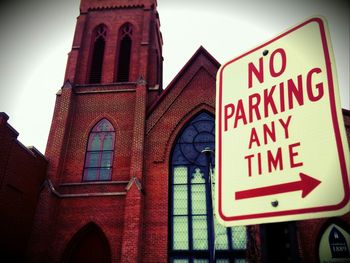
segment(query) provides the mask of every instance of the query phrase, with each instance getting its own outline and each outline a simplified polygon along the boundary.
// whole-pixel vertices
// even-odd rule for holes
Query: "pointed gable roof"
[[[194,54],[184,66],[170,83],[157,100],[148,108],[147,113],[147,128],[146,132],[148,133],[157,122],[163,115],[176,99],[181,92],[194,77],[199,71],[203,70],[214,79],[216,79],[216,74],[221,64],[201,45]]]
[[[203,56],[210,61],[213,65],[217,67],[218,70],[221,65],[203,46],[200,46],[194,54],[184,66],[170,83],[167,87],[166,92],[170,87],[174,86],[177,81],[183,76],[185,72],[189,70],[189,69],[195,62],[198,58],[198,57]],[[216,71],[215,74],[216,76]]]

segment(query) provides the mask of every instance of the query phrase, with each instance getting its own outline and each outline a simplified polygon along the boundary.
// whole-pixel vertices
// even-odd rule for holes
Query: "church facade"
[[[211,217],[212,211],[207,181],[212,172],[210,168],[215,166],[214,159],[205,154],[205,149],[215,150],[215,80],[220,64],[201,46],[164,90],[162,86],[162,38],[156,0],[81,0],[80,11],[77,21],[72,48],[69,54],[63,87],[57,93],[55,108],[45,155],[47,162],[47,173],[45,182],[41,190],[26,254],[27,262],[211,262],[212,252],[210,248],[214,242],[216,262],[319,262],[320,245],[324,236],[342,236],[343,252],[336,254],[340,258],[350,258],[347,242],[349,233],[350,214],[342,217],[273,224],[223,228]],[[350,112],[343,110],[348,135],[350,130]],[[338,248],[335,240],[325,246]]]

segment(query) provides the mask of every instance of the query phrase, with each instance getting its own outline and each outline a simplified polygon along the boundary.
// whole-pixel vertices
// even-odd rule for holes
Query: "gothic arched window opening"
[[[206,156],[201,151],[208,147],[214,151],[215,143],[215,125],[214,118],[206,112],[202,112],[190,121],[181,132],[176,141],[173,147],[170,166],[170,214],[169,223],[170,237],[169,252],[170,262],[209,262],[209,245],[213,240],[213,234],[210,230],[209,218],[208,215],[214,211],[209,211],[210,192],[207,186],[206,181],[208,177],[213,175],[213,171],[209,171]],[[245,262],[245,257],[247,246],[247,230],[244,226],[229,228],[222,227],[215,219],[215,253],[217,262]],[[214,158],[211,159],[211,167],[214,167]]]
[[[89,83],[93,84],[97,83],[101,83],[102,70],[104,55],[105,46],[107,31],[105,26],[101,25],[95,29],[93,37],[94,37],[93,44],[93,49],[91,62],[89,79]]]
[[[82,262],[86,263],[90,262],[111,263],[111,252],[110,248],[109,243],[105,235],[102,231],[98,226],[91,222],[90,222],[77,232],[72,238],[69,242],[64,252],[61,262],[66,263],[78,263]],[[93,251],[93,253],[90,252]]]
[[[133,30],[132,26],[130,23],[126,23],[120,28],[119,35],[119,50],[118,55],[117,70],[117,74],[116,81],[119,82],[128,82],[129,80],[129,76],[131,57],[132,38]]]
[[[90,133],[88,143],[85,160],[83,179],[83,181],[102,181],[111,180],[113,160],[114,145],[115,139],[115,131],[111,123],[106,119],[102,119],[96,124]]]

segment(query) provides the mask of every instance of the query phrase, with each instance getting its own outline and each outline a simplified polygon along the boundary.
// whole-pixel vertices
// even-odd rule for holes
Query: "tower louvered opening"
[[[93,84],[94,83],[101,83],[102,71],[103,61],[104,57],[105,43],[106,34],[106,30],[104,26],[99,26],[95,32],[95,37],[93,51],[92,56],[90,73],[89,78],[89,83]]]
[[[117,75],[117,79],[116,77],[117,82],[127,82],[129,81],[130,69],[131,53],[132,41],[132,27],[131,25],[127,23],[120,30],[119,37],[120,35],[119,52],[118,58]]]

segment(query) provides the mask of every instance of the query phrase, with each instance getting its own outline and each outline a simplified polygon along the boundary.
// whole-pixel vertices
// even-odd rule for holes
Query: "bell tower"
[[[162,67],[162,42],[158,14],[156,10],[157,0],[82,0],[80,7],[80,14],[78,18],[71,52],[70,52],[66,70],[65,79],[76,84],[108,84],[136,82],[141,77],[146,80],[149,87],[161,86],[162,79],[161,75]]]
[[[162,90],[162,40],[156,0],[81,0],[80,13],[78,17],[71,51],[69,52],[63,87],[57,93],[55,108],[45,155],[49,163],[48,167],[46,188],[42,191],[37,211],[32,237],[28,251],[28,257],[34,262],[79,262],[79,256],[83,260],[89,250],[93,251],[91,244],[99,243],[101,256],[109,262],[139,262],[141,248],[143,195],[142,191],[146,115],[147,110],[159,96]]]

